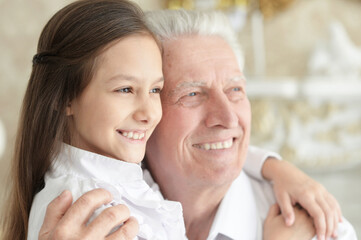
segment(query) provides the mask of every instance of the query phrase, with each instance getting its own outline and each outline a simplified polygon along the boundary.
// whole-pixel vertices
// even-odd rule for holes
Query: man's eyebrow
[[[246,79],[244,75],[239,75],[232,77],[228,79],[228,81],[235,82],[246,82]]]
[[[123,74],[118,74],[110,78],[106,81],[106,83],[110,83],[115,81],[124,80],[129,81],[140,82],[143,80],[141,79],[140,79],[134,76]],[[163,76],[155,80],[155,82],[164,82],[164,78]]]
[[[206,82],[202,81],[194,81],[190,82],[188,81],[184,81],[186,82],[182,82],[178,84],[177,85],[177,86],[169,92],[169,95],[172,95],[181,90],[184,89],[193,87],[206,86]]]

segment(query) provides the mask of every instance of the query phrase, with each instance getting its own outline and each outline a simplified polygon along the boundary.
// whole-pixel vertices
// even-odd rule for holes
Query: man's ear
[[[66,108],[66,116],[70,116],[73,115],[73,109],[71,104],[73,103],[69,102]]]

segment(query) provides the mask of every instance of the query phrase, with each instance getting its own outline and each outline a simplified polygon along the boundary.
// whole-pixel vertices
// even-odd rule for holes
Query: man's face
[[[251,118],[250,105],[245,92],[245,79],[237,63],[236,57],[227,43],[219,37],[190,36],[180,38],[176,40],[169,40],[164,43],[163,70],[165,81],[164,89],[161,94],[163,113],[163,117],[150,139],[147,146],[147,157],[152,169],[157,169],[158,173],[162,172],[171,181],[187,181],[191,184],[229,184],[237,177],[243,165],[246,155],[249,142]]]

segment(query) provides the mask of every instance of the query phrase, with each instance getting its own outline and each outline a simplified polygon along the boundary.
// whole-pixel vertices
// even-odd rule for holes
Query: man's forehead
[[[185,81],[180,81],[180,82],[176,84],[175,88],[192,87],[202,86],[206,86],[209,81],[205,80],[197,80],[191,81],[183,80]],[[243,74],[239,74],[234,76],[225,78],[224,83],[226,84],[232,82],[237,82],[237,83],[241,82],[245,82],[246,80]]]
[[[195,80],[191,81],[187,80],[181,80],[181,81],[177,83],[173,89],[171,89],[171,93],[177,92],[178,91],[182,89],[196,87],[203,87],[208,85],[209,83],[209,81],[203,80]],[[241,75],[236,75],[225,79],[224,81],[224,85],[226,85],[230,83],[244,83],[246,80],[244,76],[245,75],[239,74]]]

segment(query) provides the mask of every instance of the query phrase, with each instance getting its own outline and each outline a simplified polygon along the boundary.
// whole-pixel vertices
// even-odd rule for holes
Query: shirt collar
[[[257,239],[259,230],[262,226],[259,218],[254,195],[251,184],[247,175],[242,171],[240,175],[235,179],[227,193],[223,199],[218,209],[207,240],[214,240],[221,236],[231,239]]]
[[[233,182],[222,201],[218,209],[210,231],[207,240],[228,239],[238,240],[241,239],[258,239],[259,237],[260,229],[262,226],[259,216],[254,195],[250,181],[248,176],[242,171],[240,175]],[[160,194],[159,187],[152,177],[149,171],[146,168],[143,172],[145,180],[153,190],[157,190]]]
[[[135,163],[130,163],[115,159],[80,149],[64,143],[60,152],[53,162],[51,167],[50,174],[56,175],[71,174],[86,178],[93,178],[114,184],[128,182],[138,181],[143,179],[142,171],[140,165]]]

